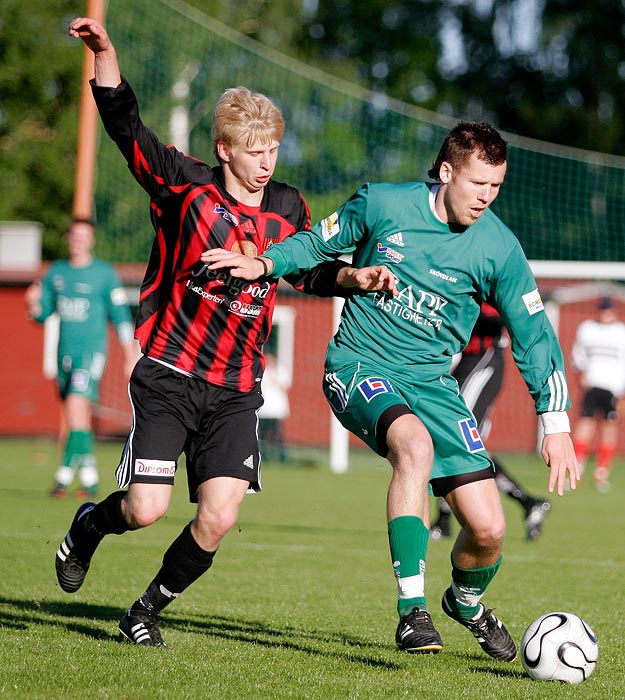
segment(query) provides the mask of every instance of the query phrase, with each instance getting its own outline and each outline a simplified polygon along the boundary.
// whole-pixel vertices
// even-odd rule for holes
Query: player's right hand
[[[25,296],[25,300],[28,306],[31,307],[36,305],[40,302],[42,294],[42,288],[40,280],[36,280],[26,289]]]
[[[69,35],[82,39],[89,49],[94,53],[98,53],[110,49],[112,45],[109,36],[105,29],[97,20],[89,18],[80,17],[73,20],[69,26]]]
[[[264,275],[265,269],[263,263],[256,258],[219,248],[206,250],[200,257],[203,262],[208,264],[209,269],[228,269],[229,273],[232,277],[253,281]]]

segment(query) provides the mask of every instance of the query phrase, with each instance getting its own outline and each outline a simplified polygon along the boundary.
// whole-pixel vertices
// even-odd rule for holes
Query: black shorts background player
[[[573,443],[580,468],[583,473],[596,441],[593,481],[598,491],[607,492],[610,488],[609,478],[618,441],[621,405],[625,394],[625,325],[619,318],[613,298],[606,297],[599,300],[595,318],[584,320],[577,329],[571,356],[573,368],[583,394],[582,407],[573,434]]]
[[[96,548],[104,536],[146,527],[165,515],[170,504],[178,459],[184,451],[190,500],[198,504],[196,515],[165,552],[159,572],[122,618],[118,627],[124,637],[138,645],[165,647],[159,628],[159,612],[210,568],[220,543],[236,521],[240,505],[247,491],[261,489],[257,412],[263,402],[260,386],[264,367],[263,344],[269,334],[278,281],[263,278],[252,284],[209,269],[199,258],[207,248],[223,247],[254,257],[298,230],[310,228],[310,214],[298,190],[272,179],[285,124],[279,109],[266,97],[242,87],[226,90],[215,107],[213,126],[214,151],[220,165],[213,168],[162,143],[140,119],[137,101],[128,83],[120,75],[116,52],[103,26],[93,19],[79,18],[70,23],[70,35],[80,37],[95,55],[95,78],[91,86],[105,128],[126,159],[132,175],[150,196],[150,217],[156,235],[142,286],[135,334],[143,352],[129,382],[134,421],[116,474],[120,489],[98,504],[86,503],[79,508],[56,556],[57,578],[62,589],[72,593],[82,586]],[[357,286],[366,290],[383,289],[391,275],[383,265],[360,271],[339,262],[330,262],[289,281],[302,291],[332,296],[341,287]]]
[[[507,346],[508,342],[504,332],[504,325],[496,310],[487,304],[483,304],[470,340],[453,372],[467,404],[474,414],[479,432],[483,440],[487,441],[491,428],[490,409],[501,389],[503,383],[505,363],[504,350]],[[550,510],[550,501],[530,495],[504,468],[499,459],[491,454],[496,467],[495,480],[499,491],[508,496],[519,504],[523,511],[528,542],[539,538],[545,518]],[[439,515],[433,518],[430,533],[433,540],[451,536],[451,509],[442,497],[439,501]]]

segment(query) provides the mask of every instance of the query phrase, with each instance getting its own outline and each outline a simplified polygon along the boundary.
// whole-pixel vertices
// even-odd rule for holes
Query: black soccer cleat
[[[150,611],[137,600],[120,620],[119,627],[119,632],[129,641],[138,645],[165,648],[168,646],[162,638],[158,623],[158,614]]]
[[[544,521],[550,510],[551,506],[550,502],[546,500],[535,499],[526,512],[525,523],[527,534],[527,541],[535,541],[540,536]]]
[[[55,564],[58,583],[65,592],[72,593],[77,591],[82,585],[88,571],[93,554],[103,536],[86,530],[83,521],[86,515],[97,505],[92,502],[86,502],[79,507],[74,517],[69,531],[61,543],[56,553]]]
[[[481,604],[481,612],[477,619],[466,620],[460,617],[456,611],[448,601],[448,596],[453,596],[451,589],[447,589],[442,599],[442,609],[447,615],[467,628],[474,636],[484,651],[494,659],[510,662],[516,658],[516,646],[511,636],[501,621],[492,614],[492,610],[487,609]]]
[[[435,628],[428,611],[417,608],[400,618],[397,629],[395,638],[399,649],[412,653],[437,653],[441,651],[443,647],[442,640],[439,634]]]

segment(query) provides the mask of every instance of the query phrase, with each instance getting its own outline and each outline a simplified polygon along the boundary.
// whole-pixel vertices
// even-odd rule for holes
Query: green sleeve
[[[519,244],[514,249],[506,261],[491,291],[493,304],[499,309],[510,336],[512,356],[535,402],[537,413],[567,410],[570,406],[563,355],[560,344],[547,315],[533,274]]]
[[[37,316],[33,316],[33,320],[42,323],[56,311],[56,294],[52,282],[54,267],[51,267],[41,282],[41,296],[40,303],[41,311]]]

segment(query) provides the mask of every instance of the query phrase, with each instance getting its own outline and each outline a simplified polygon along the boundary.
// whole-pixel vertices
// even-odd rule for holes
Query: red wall
[[[2,309],[3,323],[7,337],[2,344],[2,360],[0,364],[0,383],[3,399],[0,403],[0,433],[7,435],[54,435],[58,427],[58,406],[54,384],[42,376],[42,346],[43,332],[42,327],[26,319],[24,298],[25,284],[8,285],[4,284],[0,288],[0,308]]]

